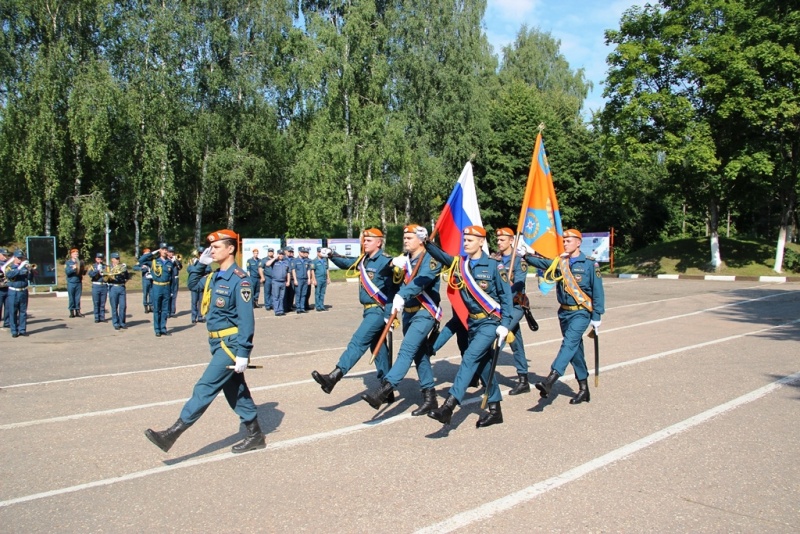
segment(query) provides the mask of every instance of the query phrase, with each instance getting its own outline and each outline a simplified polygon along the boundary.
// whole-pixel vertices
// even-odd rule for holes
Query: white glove
[[[237,373],[241,373],[245,371],[249,362],[249,358],[241,357],[237,356],[235,361],[234,370]]]
[[[209,265],[214,262],[211,253],[211,247],[207,247],[198,258],[198,262],[204,265]],[[241,371],[236,371],[239,372]]]
[[[416,231],[415,229],[415,234],[420,241],[425,242],[428,238],[428,232],[426,228],[422,227],[417,227]]]
[[[397,293],[393,299],[392,307],[392,311],[396,311],[398,314],[402,314],[405,304],[405,299]]]
[[[590,322],[590,326],[593,328],[596,333],[598,332],[601,325],[601,320],[591,320]]]
[[[524,256],[528,254],[533,254],[535,253],[534,249],[527,244],[523,239],[519,239],[517,243],[517,247],[516,251],[518,256]]]
[[[329,258],[331,255],[333,251],[329,248],[322,248],[320,251],[320,255],[324,258]]]
[[[407,264],[407,258],[404,256],[398,256],[393,258],[391,262],[394,267],[401,268],[405,268]]]
[[[23,269],[30,264],[28,260],[25,260],[21,262],[18,267],[19,270]]]
[[[501,325],[496,328],[496,334],[498,338],[499,338],[501,342],[505,342],[507,336],[509,332],[508,328],[505,327]]]

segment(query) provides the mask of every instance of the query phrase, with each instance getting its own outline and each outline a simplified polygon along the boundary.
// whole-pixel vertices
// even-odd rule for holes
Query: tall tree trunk
[[[410,222],[410,218],[411,200],[413,189],[412,174],[413,173],[409,172],[407,177],[406,192],[406,199],[404,213],[404,223]]]
[[[796,193],[794,187],[790,188],[788,201],[782,213],[776,252],[774,271],[781,274],[785,250],[785,245],[790,226],[792,222],[792,217],[796,201]]]
[[[347,201],[346,206],[347,218],[346,216],[347,228],[347,237],[352,239],[353,235],[353,201],[354,203],[353,194],[353,187],[351,178],[351,174],[348,172],[345,180],[346,186],[346,195]]]
[[[46,199],[44,205],[44,236],[51,236],[52,212],[52,203],[51,199],[50,186],[46,190]]]
[[[228,213],[227,228],[232,230],[234,227],[235,216],[236,196],[236,187],[232,185],[228,192],[229,196]]]
[[[140,255],[140,233],[139,216],[141,205],[138,197],[134,202],[133,220],[134,230],[134,238],[135,256],[138,258]]]
[[[158,239],[161,243],[165,241],[165,234],[166,220],[165,222],[166,214],[164,208],[166,205],[167,160],[166,155],[162,158],[161,167],[161,182],[160,197],[161,199],[159,208],[158,223]]]
[[[201,178],[197,193],[196,204],[195,222],[194,241],[194,247],[199,248],[201,241],[202,215],[204,204],[204,192],[207,176],[207,163],[209,155],[209,147],[207,142],[205,145],[201,168]]]
[[[709,226],[711,253],[711,265],[715,272],[720,270],[722,267],[722,262],[719,245],[718,225],[719,221],[719,217],[718,206],[715,198],[713,197],[709,203]]]
[[[369,194],[369,187],[371,180],[371,163],[369,163],[368,166],[366,179],[364,188],[364,192],[363,205],[360,211],[361,211],[359,219],[360,219],[360,227],[365,229],[366,225],[366,218],[368,211],[370,199]]]

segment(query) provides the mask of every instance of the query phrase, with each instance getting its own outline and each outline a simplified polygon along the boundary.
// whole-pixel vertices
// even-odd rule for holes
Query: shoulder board
[[[235,274],[241,278],[244,278],[248,276],[244,271],[238,268],[237,267],[234,271],[234,275]]]
[[[587,261],[596,262],[595,258],[591,256],[588,256],[586,257]]]
[[[382,256],[386,258],[392,259],[392,256],[385,252],[382,252]]]

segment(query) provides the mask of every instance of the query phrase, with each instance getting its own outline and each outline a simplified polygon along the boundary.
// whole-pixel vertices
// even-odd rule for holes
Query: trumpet
[[[180,262],[184,261],[183,260],[182,254],[178,253],[175,256],[175,258]]]

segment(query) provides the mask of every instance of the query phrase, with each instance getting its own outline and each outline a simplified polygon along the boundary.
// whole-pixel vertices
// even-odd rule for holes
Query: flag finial
[[[545,129],[545,125],[544,123],[540,123],[538,126],[539,133],[540,133]]]

